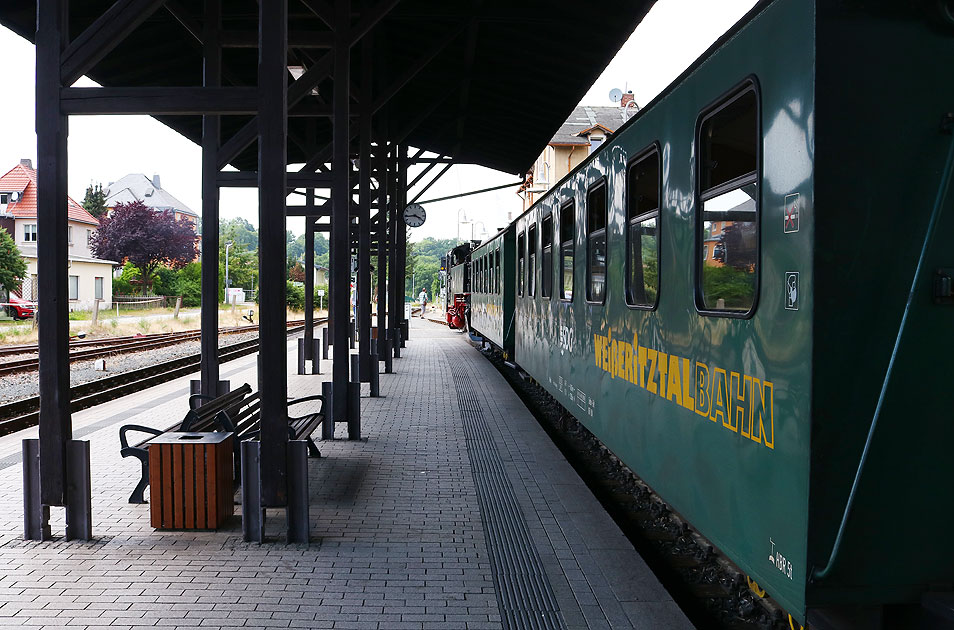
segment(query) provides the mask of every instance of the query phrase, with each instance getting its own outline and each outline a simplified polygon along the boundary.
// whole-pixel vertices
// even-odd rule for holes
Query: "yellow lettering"
[[[687,358],[682,358],[682,365],[683,405],[686,409],[693,410],[695,407],[695,402],[692,396],[691,361]]]
[[[773,384],[767,381],[760,383],[759,379],[753,378],[752,416],[752,434],[751,439],[760,443],[764,440],[765,446],[774,450],[774,392]],[[765,430],[765,423],[767,419],[769,427],[768,434]],[[756,398],[758,398],[758,404],[756,404]],[[756,420],[758,425],[756,430]]]
[[[725,418],[723,421],[723,426],[737,433],[739,428],[738,418],[736,414],[737,406],[735,403],[739,398],[740,375],[736,372],[730,372],[729,377],[729,392],[734,394],[729,397],[727,401],[728,410]]]
[[[668,354],[658,351],[657,354],[657,363],[659,374],[659,395],[665,398],[666,384],[666,377],[668,370]]]
[[[594,334],[594,347],[595,359],[597,367],[602,367],[602,336],[598,334]]]
[[[724,369],[715,367],[712,379],[712,407],[709,418],[714,422],[719,422],[721,417],[721,422],[726,423],[728,396],[726,391],[727,385],[726,373]]]
[[[648,358],[648,351],[647,347],[637,346],[637,355],[638,383],[641,388],[646,388],[645,377],[645,370]]]
[[[682,388],[680,375],[679,358],[675,355],[670,355],[669,360],[667,391],[667,399],[675,402],[681,406],[682,404]]]
[[[648,347],[646,350],[649,363],[649,375],[646,388],[650,393],[657,393],[657,388],[655,380],[655,376],[657,359],[657,351]]]
[[[736,401],[735,408],[736,424],[739,428],[741,435],[751,438],[751,424],[750,405],[752,381],[752,377],[744,375],[740,384],[736,380],[734,384]],[[735,378],[734,372],[732,377]]]
[[[695,410],[697,414],[708,417],[710,408],[709,387],[709,371],[706,364],[697,361],[695,368],[695,389],[696,393],[695,402]]]

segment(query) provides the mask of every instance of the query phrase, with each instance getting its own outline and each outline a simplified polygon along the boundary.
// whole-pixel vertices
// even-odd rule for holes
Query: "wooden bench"
[[[162,430],[136,425],[125,425],[120,430],[121,452],[122,457],[135,456],[141,460],[143,469],[142,478],[130,497],[129,503],[145,503],[143,493],[148,484],[149,471],[147,446],[153,437],[170,431],[197,432],[219,430],[233,433],[235,480],[240,480],[240,445],[242,441],[259,439],[261,428],[260,401],[258,392],[251,392],[250,386],[246,384],[236,390],[215,398],[198,394],[190,396],[189,403],[190,409],[182,423]],[[289,440],[306,440],[310,457],[320,457],[320,453],[311,436],[322,424],[324,417],[322,395],[317,395],[288,401],[288,407],[307,402],[321,401],[322,405],[318,411],[301,416],[287,416]],[[132,446],[128,445],[126,432],[131,430],[151,433],[150,437]]]
[[[166,432],[192,432],[229,431],[231,426],[229,422],[230,412],[235,413],[236,408],[252,393],[249,385],[245,383],[242,387],[210,400],[201,406],[194,405],[190,400],[190,408],[183,420],[164,429],[159,429],[133,424],[122,426],[119,431],[121,447],[120,453],[123,458],[131,456],[140,459],[142,466],[142,477],[130,496],[129,503],[140,504],[146,503],[143,494],[149,483],[149,470],[148,445],[153,438]],[[127,435],[129,431],[147,433],[148,437],[130,446]]]

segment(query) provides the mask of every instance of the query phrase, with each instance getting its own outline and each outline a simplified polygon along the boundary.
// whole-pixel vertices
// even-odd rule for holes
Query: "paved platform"
[[[319,441],[323,457],[309,461],[311,545],[287,545],[282,542],[283,514],[270,511],[267,528],[276,540],[262,545],[243,543],[238,515],[218,532],[158,532],[149,526],[149,506],[125,503],[140,474],[138,460],[119,458],[118,427],[128,422],[163,427],[184,415],[189,379],[180,379],[74,415],[75,437],[91,441],[95,542],[38,542],[23,541],[20,442],[35,429],[0,439],[0,626],[101,628],[182,627],[225,628],[691,628],[688,621],[500,375],[460,334],[418,318],[392,375],[381,374],[381,398],[362,398],[362,441]],[[324,376],[294,376],[294,345],[289,343],[289,396],[315,394]],[[236,385],[255,381],[255,356],[222,365],[222,376]],[[53,533],[63,532],[63,513],[54,511]]]

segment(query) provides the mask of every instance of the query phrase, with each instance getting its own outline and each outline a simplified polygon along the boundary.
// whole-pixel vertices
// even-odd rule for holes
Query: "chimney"
[[[160,177],[158,174],[154,174],[152,181],[153,184],[156,189],[161,189],[160,182]]]
[[[32,160],[30,159],[21,159],[20,161],[20,165],[32,170]]]
[[[620,107],[625,108],[632,102],[634,101],[634,96],[631,90],[623,94],[622,98],[620,102]]]

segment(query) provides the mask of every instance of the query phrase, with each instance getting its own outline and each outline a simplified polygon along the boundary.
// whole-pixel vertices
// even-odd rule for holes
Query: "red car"
[[[11,316],[15,319],[24,319],[33,317],[34,313],[34,306],[32,302],[23,299],[13,294],[9,295],[9,302],[7,308]]]

